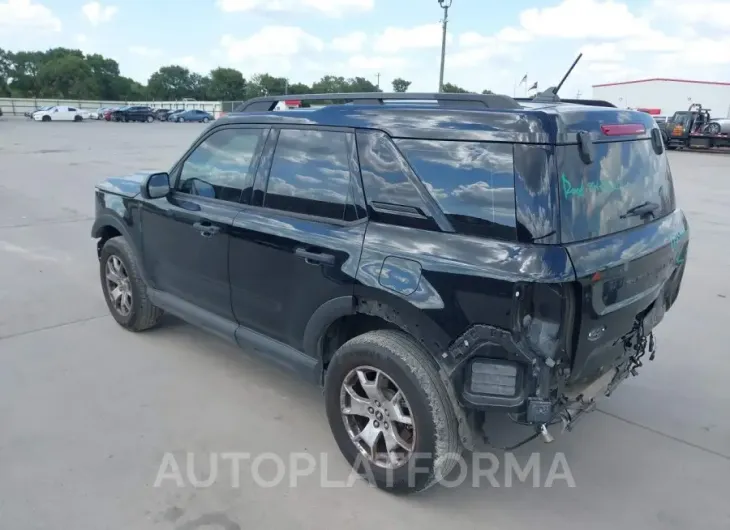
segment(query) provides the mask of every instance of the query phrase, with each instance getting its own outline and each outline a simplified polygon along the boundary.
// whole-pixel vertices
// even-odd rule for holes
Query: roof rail
[[[456,107],[512,109],[520,107],[519,103],[509,96],[493,94],[451,93],[393,93],[374,92],[370,93],[337,93],[284,95],[256,97],[245,101],[233,111],[238,112],[272,111],[279,102],[289,100],[320,101],[346,101],[366,105],[382,105],[387,100],[405,101],[422,100],[430,100],[435,101],[441,105],[448,104]]]
[[[604,100],[586,99],[570,99],[562,98],[554,103],[568,103],[592,106],[608,107],[617,108],[614,104]],[[513,98],[517,101],[540,103],[541,102],[548,102],[543,100],[543,101],[532,98]]]

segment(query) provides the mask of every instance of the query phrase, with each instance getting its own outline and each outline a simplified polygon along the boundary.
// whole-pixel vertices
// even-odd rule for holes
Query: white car
[[[88,117],[88,111],[82,111],[73,107],[63,106],[54,106],[46,110],[38,111],[33,114],[33,121],[81,121],[86,117]]]

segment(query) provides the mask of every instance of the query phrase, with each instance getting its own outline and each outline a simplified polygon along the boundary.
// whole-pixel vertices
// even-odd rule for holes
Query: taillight
[[[642,134],[646,132],[646,127],[642,124],[614,124],[612,125],[601,125],[601,130],[604,135],[609,136],[616,136],[631,135]]]

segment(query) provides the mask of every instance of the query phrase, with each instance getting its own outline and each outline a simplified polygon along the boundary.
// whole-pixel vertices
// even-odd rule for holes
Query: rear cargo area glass
[[[675,209],[674,189],[666,154],[657,154],[654,150],[650,139],[618,142],[594,143],[595,157],[591,164],[584,164],[577,145],[557,146],[556,153],[560,199],[561,237],[563,243],[587,240],[623,231],[665,216]],[[631,209],[648,203],[656,206],[651,216],[632,215]]]

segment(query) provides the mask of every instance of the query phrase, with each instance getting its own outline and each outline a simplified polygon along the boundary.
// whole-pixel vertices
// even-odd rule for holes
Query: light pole
[[[442,22],[442,36],[441,57],[439,81],[439,92],[443,92],[443,85],[445,58],[446,37],[447,33],[448,11],[452,4],[452,0],[438,0],[440,7],[444,10],[444,14]]]

